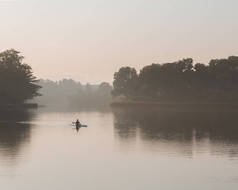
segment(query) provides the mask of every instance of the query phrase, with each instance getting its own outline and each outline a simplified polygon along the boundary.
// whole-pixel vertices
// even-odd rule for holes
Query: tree
[[[137,73],[135,69],[130,67],[121,67],[119,71],[114,74],[114,80],[113,84],[114,88],[112,92],[112,95],[115,96],[124,95],[127,97],[131,97],[135,96],[136,92],[137,82],[138,77]]]
[[[161,88],[161,84],[163,75],[162,70],[162,66],[159,64],[154,64],[146,66],[140,71],[139,76],[139,81],[140,87],[139,91],[140,97],[144,97],[152,99],[154,99],[161,96],[161,93],[163,93]]]
[[[97,90],[97,94],[100,96],[105,97],[110,96],[110,94],[112,90],[112,88],[110,84],[106,82],[102,82],[99,86]]]
[[[13,49],[10,49],[0,53],[0,103],[3,104],[20,104],[27,100],[27,99],[31,99],[36,96],[39,96],[38,90],[40,89],[40,86],[36,84],[37,82],[36,77],[33,75],[32,68],[28,65],[24,63],[23,62],[24,57],[19,54],[21,53]]]

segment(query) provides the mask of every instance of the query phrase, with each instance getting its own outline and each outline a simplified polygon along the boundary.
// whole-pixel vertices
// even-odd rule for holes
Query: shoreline
[[[238,111],[238,102],[230,103],[232,102],[163,102],[143,101],[125,101],[123,102],[111,102],[110,105],[113,108],[136,108],[140,109],[147,108],[153,108],[167,110],[172,110],[176,111],[183,110],[195,110],[199,111],[208,110],[206,111],[222,110],[229,111],[234,110]]]
[[[22,109],[37,109],[39,107],[37,103],[23,103],[25,104],[20,104],[12,105],[14,104],[4,105],[0,105],[0,110],[7,110]]]

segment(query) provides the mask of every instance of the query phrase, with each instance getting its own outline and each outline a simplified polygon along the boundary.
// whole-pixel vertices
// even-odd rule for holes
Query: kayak
[[[72,122],[73,125],[77,127],[88,127],[88,125],[84,124],[82,124],[76,125],[76,122]]]
[[[84,124],[80,124],[82,125],[79,125],[79,127],[88,127],[88,126]]]

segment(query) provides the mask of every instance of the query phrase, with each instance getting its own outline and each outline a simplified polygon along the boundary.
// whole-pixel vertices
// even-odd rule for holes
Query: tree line
[[[233,102],[238,100],[238,56],[231,56],[226,59],[213,59],[207,64],[198,63],[194,64],[192,58],[185,59],[170,63],[160,64],[151,64],[141,69],[138,74],[135,68],[127,67],[122,67],[119,71],[114,74],[113,88],[112,95],[115,97],[125,97],[130,100],[151,101],[170,101],[183,102],[187,101],[224,102]]]
[[[64,79],[57,81],[48,80],[40,79],[38,84],[43,87],[39,91],[42,95],[42,96],[35,98],[34,101],[41,105],[57,106],[61,107],[82,108],[88,108],[99,107],[104,106],[109,104],[111,100],[111,93],[112,87],[109,83],[103,82],[100,84],[82,84],[78,82],[71,79]]]
[[[27,64],[23,62],[24,58],[18,51],[11,49],[0,53],[0,105],[9,105],[22,104],[28,100],[35,98],[34,100],[43,105],[69,105],[73,107],[95,107],[109,104],[111,100],[111,94],[115,97],[123,97],[129,100],[150,101],[157,101],[184,102],[188,101],[219,102],[231,102],[238,101],[238,56],[231,56],[226,59],[213,59],[207,64],[198,63],[194,64],[193,59],[189,58],[170,63],[160,64],[151,64],[141,69],[138,74],[135,68],[127,67],[122,67],[114,75],[113,87],[108,83],[104,82],[98,85],[92,85],[88,84],[84,85],[71,79],[65,79],[56,82],[49,80],[38,80],[34,75],[31,67]]]

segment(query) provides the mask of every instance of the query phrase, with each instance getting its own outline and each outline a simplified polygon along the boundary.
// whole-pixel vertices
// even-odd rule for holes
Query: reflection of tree
[[[15,161],[16,157],[18,156],[21,149],[29,142],[30,138],[30,124],[28,123],[20,123],[18,122],[25,121],[29,121],[32,116],[32,114],[27,111],[23,110],[19,111],[1,111],[0,114],[0,161],[2,160],[1,157],[3,158],[7,157],[8,158],[4,160],[10,161]]]
[[[135,130],[137,126],[137,121],[134,117],[133,119],[133,115],[128,116],[126,112],[120,111],[116,111],[118,112],[114,112],[115,118],[114,125],[117,133],[120,138],[126,140],[124,139],[128,139],[135,138],[136,134]]]
[[[132,135],[131,131],[139,131],[135,129],[138,128],[140,132],[139,137],[141,140],[156,143],[166,142],[170,143],[174,142],[177,147],[181,145],[181,148],[184,144],[192,149],[194,141],[198,143],[207,140],[211,147],[210,146],[211,151],[215,151],[219,145],[219,151],[231,155],[238,155],[238,120],[237,113],[233,112],[177,112],[161,111],[158,109],[151,110],[146,109],[142,110],[126,108],[128,109],[114,109],[113,111],[115,119],[114,126],[116,135],[118,135],[120,140],[123,141],[125,137],[130,138]],[[133,133],[133,137],[134,139],[137,133]]]

